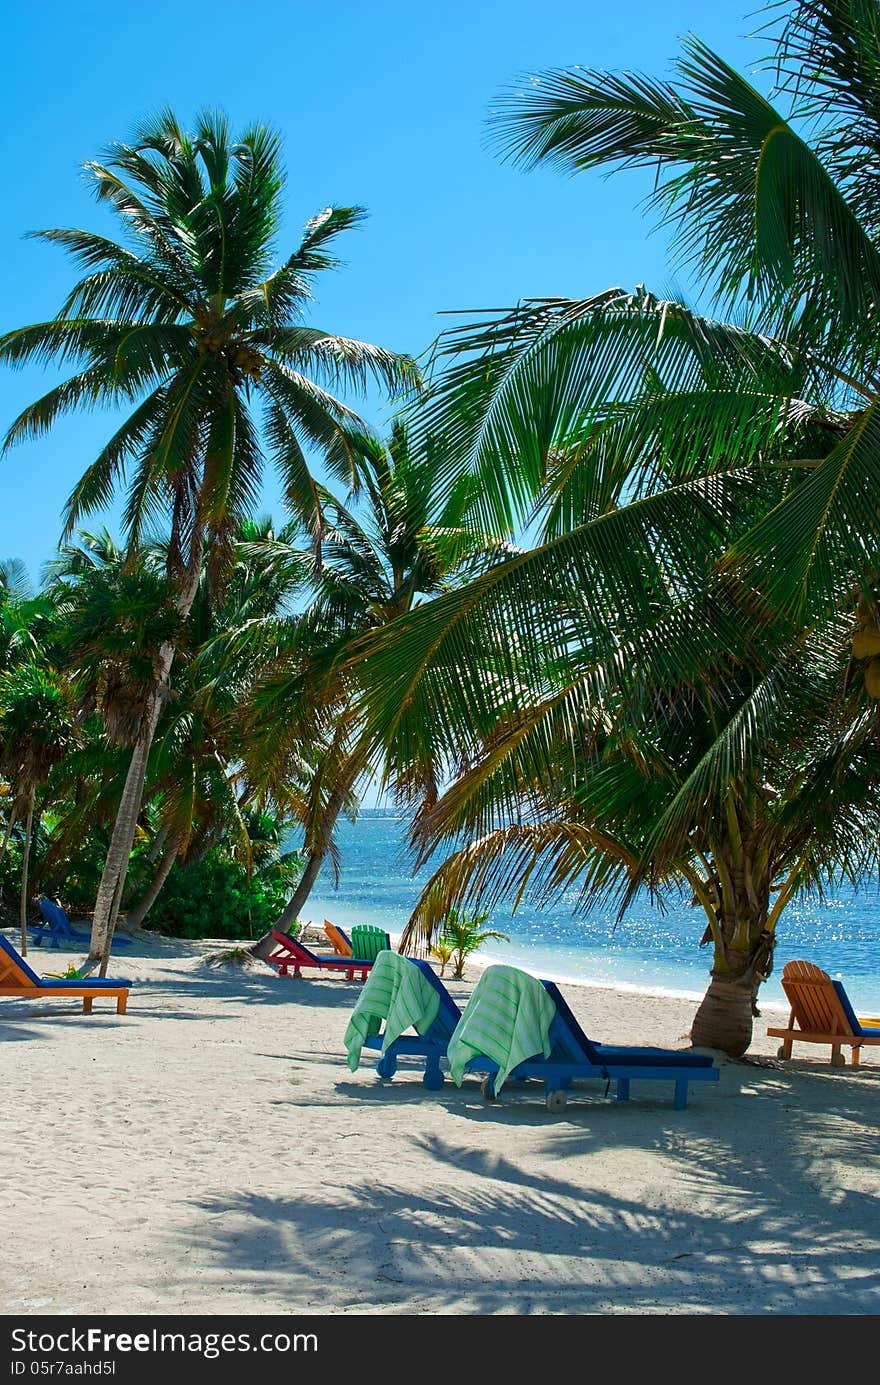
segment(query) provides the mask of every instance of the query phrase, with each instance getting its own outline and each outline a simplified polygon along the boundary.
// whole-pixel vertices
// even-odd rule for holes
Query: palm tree
[[[118,216],[125,233],[121,242],[81,229],[48,230],[38,234],[65,250],[85,272],[52,320],[8,332],[0,340],[0,359],[10,364],[78,360],[80,370],[20,413],[7,434],[6,446],[45,433],[62,413],[99,403],[133,408],[73,490],[66,507],[66,534],[86,514],[105,505],[129,469],[125,516],[128,544],[138,547],[145,525],[162,516],[170,530],[167,571],[177,615],[185,621],[196,594],[205,554],[216,578],[225,566],[235,525],[248,514],[258,490],[266,449],[281,473],[287,502],[318,537],[322,519],[305,451],[316,447],[336,473],[351,479],[356,460],[348,434],[365,426],[332,391],[340,387],[361,389],[371,377],[395,393],[413,378],[412,361],[384,349],[303,325],[313,276],[336,263],[329,247],[338,234],[358,224],[364,213],[357,207],[329,207],[309,221],[300,245],[272,269],[283,188],[279,136],[259,124],[232,138],[225,116],[206,111],[187,132],[168,110],[85,169],[99,200]],[[106,961],[133,841],[150,747],[167,691],[176,646],[170,638],[161,647],[154,689],[141,720],[95,906],[90,954]],[[266,442],[264,447],[253,412],[262,408]]]
[[[319,500],[325,520],[320,554],[305,548],[286,549],[286,561],[305,578],[311,598],[305,610],[289,621],[273,671],[251,694],[253,740],[265,740],[265,783],[300,782],[303,792],[289,801],[302,829],[303,873],[277,925],[284,929],[300,915],[326,858],[337,867],[333,836],[340,813],[357,811],[357,789],[371,771],[370,746],[361,740],[362,726],[353,711],[348,659],[360,640],[461,580],[470,571],[492,559],[460,521],[465,492],[456,492],[432,519],[432,458],[413,456],[403,424],[396,424],[387,447],[364,435],[358,441],[358,486],[345,503],[322,489]],[[436,796],[430,757],[412,765],[408,783],[399,776],[396,787],[402,799],[417,792]],[[256,944],[257,955],[271,944],[271,933]]]
[[[35,662],[28,662],[0,677],[0,773],[9,783],[11,800],[0,852],[0,861],[5,854],[15,824],[24,819],[22,855],[20,905],[21,946],[23,954],[27,954],[27,922],[29,866],[36,794],[48,778],[53,767],[68,753],[76,738],[69,686],[64,676]]]
[[[128,929],[141,926],[177,860],[190,865],[216,846],[237,842],[248,864],[253,846],[246,827],[249,753],[242,710],[261,665],[246,640],[239,660],[227,657],[230,639],[278,620],[292,608],[298,575],[287,566],[282,570],[272,556],[276,535],[270,519],[243,522],[237,529],[222,596],[213,590],[205,568],[188,617],[183,626],[168,599],[165,544],[123,553],[107,532],[81,533],[47,567],[45,579],[64,631],[57,641],[66,666],[76,680],[80,717],[91,739],[55,773],[55,788],[63,805],[64,821],[53,835],[48,863],[55,871],[65,858],[77,857],[118,805],[111,786],[117,752],[135,737],[151,687],[158,649],[169,631],[180,625],[176,639],[179,649],[166,702],[150,752],[138,829],[138,848],[129,871],[129,899],[124,901]],[[80,782],[85,772],[91,789],[83,798]],[[99,735],[92,730],[96,712],[100,718]]]
[[[445,843],[454,847],[425,887],[405,933],[405,945],[443,935],[443,922],[451,908],[493,907],[503,899],[550,902],[576,891],[578,912],[616,898],[621,915],[641,887],[661,899],[680,890],[704,913],[701,943],[712,947],[711,979],[692,1026],[692,1041],[739,1055],[749,1046],[758,988],[770,973],[777,928],[786,906],[800,889],[811,887],[823,892],[834,879],[857,884],[877,867],[880,820],[880,740],[876,707],[857,679],[844,692],[850,630],[848,618],[838,616],[799,639],[772,626],[762,649],[754,640],[741,657],[700,655],[690,668],[673,640],[664,649],[653,632],[626,645],[630,675],[573,723],[571,702],[566,718],[541,718],[546,768],[535,760],[535,735],[522,734],[529,715],[512,709],[500,718],[489,741],[416,826],[424,858]]]
[[[880,518],[874,499],[880,475],[876,434],[880,345],[871,325],[880,299],[880,188],[873,159],[880,139],[877,64],[880,57],[880,7],[875,0],[798,0],[789,7],[767,6],[775,24],[773,103],[698,39],[684,40],[674,82],[663,82],[642,74],[577,70],[545,72],[497,103],[492,119],[501,150],[527,168],[542,163],[573,173],[599,166],[651,169],[656,182],[650,201],[672,232],[681,267],[695,273],[717,309],[736,315],[737,326],[699,322],[705,350],[738,351],[745,377],[741,382],[682,351],[684,307],[639,292],[628,304],[618,290],[581,304],[559,299],[496,316],[491,380],[486,380],[487,331],[465,327],[447,343],[458,353],[470,346],[473,358],[449,374],[434,406],[437,414],[457,395],[456,457],[469,463],[508,457],[507,485],[514,466],[535,469],[560,437],[614,449],[617,469],[644,466],[657,451],[704,471],[761,457],[778,428],[802,424],[809,410],[816,422],[785,497],[741,541],[730,560],[746,565],[777,605],[806,621],[835,609],[850,586],[873,598]]]
[[[853,661],[836,670],[838,692],[871,700],[880,690],[876,592],[880,523],[874,405],[877,401],[878,186],[873,172],[880,13],[874,0],[808,0],[793,7],[776,46],[778,96],[791,98],[791,121],[700,42],[688,40],[675,84],[636,75],[577,71],[545,74],[498,106],[497,128],[506,151],[526,163],[549,161],[572,171],[605,163],[657,169],[658,203],[719,306],[738,315],[727,323],[681,303],[612,288],[587,300],[533,300],[446,333],[437,350],[443,372],[414,428],[416,440],[432,437],[439,459],[437,492],[468,481],[480,521],[498,533],[538,519],[542,542],[371,643],[362,676],[371,734],[407,767],[427,700],[433,744],[448,769],[456,749],[464,766],[441,803],[423,813],[415,835],[427,847],[458,840],[461,848],[442,878],[470,878],[470,903],[484,898],[475,885],[495,868],[513,896],[558,855],[560,880],[579,872],[597,889],[625,876],[630,887],[678,872],[712,910],[715,979],[695,1029],[703,1041],[738,1047],[766,958],[764,933],[799,886],[822,875],[771,847],[771,818],[755,812],[769,736],[786,728],[768,714],[769,660],[794,660],[804,639],[848,628]],[[668,844],[643,786],[627,781],[645,811],[645,831],[623,831],[606,741],[630,701],[627,751],[643,774],[662,759],[662,740],[645,743],[644,713],[670,698],[687,725],[690,751],[665,769],[677,833],[696,831],[707,812],[719,817],[696,859]],[[745,818],[776,865],[767,884],[772,903],[742,885],[720,893],[714,882],[732,852],[742,877]],[[804,783],[824,802],[804,746],[772,791],[785,799],[790,784]],[[814,816],[811,829],[832,870],[837,848]],[[823,735],[844,735],[829,695]],[[726,983],[733,1001],[733,1022],[722,1022],[719,992]],[[436,898],[424,902],[422,918],[443,916]],[[856,859],[843,832],[838,862]],[[732,701],[718,697],[718,682],[730,682]],[[800,703],[787,684],[794,727]]]
[[[263,671],[257,632],[262,636],[263,647],[271,649],[271,633],[291,612],[302,580],[295,564],[277,561],[292,536],[292,527],[275,528],[270,517],[242,522],[238,527],[221,601],[211,589],[209,572],[204,571],[186,626],[186,655],[176,664],[172,697],[157,730],[148,772],[158,862],[143,892],[127,913],[127,926],[136,928],[145,920],[178,858],[183,867],[196,863],[211,849],[225,843],[251,870],[272,836],[286,828],[290,797],[281,778],[273,796],[259,795],[252,770],[251,723],[245,712],[252,689]]]

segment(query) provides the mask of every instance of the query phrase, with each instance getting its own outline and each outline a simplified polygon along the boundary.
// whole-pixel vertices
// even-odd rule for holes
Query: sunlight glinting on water
[[[491,941],[478,954],[480,962],[503,961],[549,978],[700,997],[708,986],[711,951],[698,945],[705,929],[704,915],[683,899],[671,899],[665,909],[639,898],[622,921],[615,924],[615,910],[605,908],[584,919],[571,916],[577,893],[573,891],[550,908],[540,909],[524,905],[514,914],[497,908],[485,925],[509,934],[510,942]],[[779,980],[784,963],[796,957],[811,961],[844,982],[858,1012],[880,1014],[880,887],[875,880],[857,894],[848,889],[823,901],[805,897],[790,904],[780,921],[773,973],[760,995],[768,1004],[786,1004]],[[364,810],[355,825],[344,821],[337,830],[342,863],[339,888],[335,891],[329,871],[322,872],[304,913],[318,924],[325,916],[346,927],[362,921],[377,924],[393,934],[401,933],[430,869],[413,876],[404,853],[402,823],[378,810]]]

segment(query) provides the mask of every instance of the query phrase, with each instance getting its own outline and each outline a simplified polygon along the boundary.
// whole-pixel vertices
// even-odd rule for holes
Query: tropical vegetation
[[[686,41],[675,81],[581,70],[546,73],[500,102],[492,120],[502,151],[528,165],[650,167],[657,177],[654,196],[682,266],[694,272],[713,309],[613,288],[585,300],[533,300],[452,329],[438,344],[438,370],[414,435],[430,438],[438,459],[437,488],[470,485],[476,522],[494,532],[538,525],[539,543],[369,641],[360,673],[371,735],[404,774],[428,760],[449,787],[414,819],[422,859],[447,852],[410,922],[409,938],[431,937],[450,907],[534,892],[545,901],[579,880],[584,908],[612,893],[624,909],[636,890],[685,887],[703,908],[714,953],[711,985],[694,1025],[693,1038],[741,1053],[749,1041],[756,991],[769,970],[777,918],[798,889],[844,876],[860,881],[877,863],[873,757],[876,743],[878,483],[875,437],[878,190],[874,168],[880,10],[859,0],[805,0],[785,11],[773,51],[775,95],[769,100],[697,39]]]
[[[509,941],[509,936],[501,931],[483,927],[490,915],[488,910],[469,915],[453,906],[446,912],[440,936],[431,951],[441,962],[441,976],[450,962],[453,967],[453,977],[459,979],[463,978],[466,959],[490,941]]]
[[[40,237],[66,251],[83,273],[52,320],[10,330],[0,338],[0,360],[12,366],[77,362],[77,371],[23,411],[8,430],[5,447],[46,433],[60,416],[72,410],[110,404],[131,410],[76,485],[65,507],[65,534],[126,484],[126,544],[137,550],[147,527],[161,521],[168,529],[164,571],[168,628],[154,653],[123,788],[95,904],[90,953],[107,958],[136,831],[152,741],[169,688],[179,629],[188,617],[205,571],[212,589],[223,584],[236,526],[252,514],[267,455],[281,473],[287,505],[320,536],[321,519],[306,450],[318,448],[327,466],[350,478],[356,464],[349,433],[365,423],[332,391],[342,386],[361,390],[372,378],[396,395],[415,375],[410,358],[303,323],[315,275],[335,265],[331,243],[363,218],[359,207],[329,207],[312,218],[295,250],[276,260],[283,179],[280,136],[256,124],[234,138],[224,115],[205,111],[190,132],[167,110],[85,168],[97,198],[120,219],[121,241],[76,228],[41,231]]]
[[[118,912],[186,935],[210,915],[212,935],[255,939],[299,916],[322,868],[337,866],[336,827],[372,779],[390,792],[410,823],[415,862],[435,867],[403,938],[460,971],[496,904],[576,894],[583,911],[612,899],[622,914],[640,891],[689,899],[713,964],[691,1040],[743,1054],[786,907],[803,889],[862,882],[877,868],[880,836],[880,347],[874,327],[880,302],[880,5],[877,0],[798,0],[768,9],[762,89],[696,38],[685,40],[672,78],[577,68],[541,73],[497,100],[490,121],[498,153],[525,168],[650,170],[650,206],[670,233],[673,267],[690,296],[598,285],[589,298],[523,298],[513,307],[465,318],[438,338],[423,380],[411,357],[304,325],[312,279],[333,264],[332,242],[361,219],[360,208],[329,208],[311,221],[293,254],[276,259],[282,185],[279,136],[258,125],[233,138],[223,116],[206,112],[190,133],[167,111],[87,170],[98,198],[121,220],[121,241],[80,230],[44,231],[83,271],[55,319],[5,333],[0,359],[11,365],[76,361],[80,368],[12,422],[6,446],[43,434],[68,409],[122,404],[127,415],[67,500],[63,546],[37,595],[24,591],[13,567],[0,574],[0,769],[5,817],[0,873],[3,907],[17,905],[24,943],[28,895],[60,886],[94,912],[90,955],[106,960]],[[373,381],[396,402],[391,434],[383,439],[345,400]],[[287,513],[282,527],[254,516],[265,462],[279,469]],[[125,488],[124,547],[78,526]]]
[[[119,803],[127,747],[137,730],[158,644],[164,637],[169,608],[161,547],[123,555],[104,531],[67,545],[50,567],[40,596],[40,645],[30,641],[0,680],[0,716],[7,759],[6,836],[18,871],[27,863],[31,839],[36,850],[29,893],[59,895],[72,910],[91,913]],[[249,776],[250,751],[242,729],[241,710],[260,665],[219,656],[220,641],[243,626],[276,621],[293,598],[290,575],[280,578],[272,561],[259,562],[260,543],[274,544],[272,525],[250,521],[242,525],[232,551],[223,604],[208,599],[206,574],[179,640],[179,653],[148,761],[143,800],[122,905],[126,928],[137,929],[149,914],[152,926],[184,936],[257,937],[283,904],[300,869],[299,856],[287,847],[295,782],[277,798],[257,790]],[[9,869],[2,878],[4,903],[9,904]],[[21,825],[25,809],[31,813],[32,831]]]

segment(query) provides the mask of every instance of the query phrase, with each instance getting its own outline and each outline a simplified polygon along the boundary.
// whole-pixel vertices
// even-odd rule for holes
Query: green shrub
[[[3,926],[11,926],[17,922],[18,916],[21,881],[21,845],[14,834],[10,841],[6,855],[0,865],[0,916]]]
[[[174,867],[150,913],[147,925],[149,929],[171,936],[196,939],[211,937],[227,939],[257,938],[269,930],[286,904],[292,891],[292,874],[288,863],[283,867],[277,862],[254,872],[249,879],[245,868],[218,851],[213,851],[196,864]]]

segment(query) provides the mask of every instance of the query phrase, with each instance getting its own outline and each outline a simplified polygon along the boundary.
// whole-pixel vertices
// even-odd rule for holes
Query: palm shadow
[[[225,1273],[260,1279],[294,1303],[321,1299],[337,1310],[453,1313],[611,1313],[872,1314],[880,1247],[880,1210],[874,1197],[840,1182],[841,1164],[860,1167],[866,1187],[876,1186],[880,1160],[870,1128],[880,1089],[854,1079],[804,1092],[796,1075],[743,1067],[742,1079],[763,1107],[750,1135],[736,1088],[714,1102],[711,1124],[698,1109],[675,1112],[670,1104],[592,1100],[562,1120],[518,1101],[483,1107],[477,1091],[423,1092],[420,1085],[396,1092],[394,1100],[416,1110],[437,1101],[455,1118],[504,1124],[511,1132],[502,1152],[415,1130],[400,1142],[398,1168],[416,1169],[415,1176],[376,1177],[370,1165],[371,1135],[384,1088],[362,1088],[351,1110],[369,1119],[350,1133],[363,1141],[364,1165],[351,1179],[331,1176],[326,1185],[207,1198],[196,1203],[186,1234],[205,1264]],[[646,1187],[626,1176],[633,1147],[649,1154],[653,1177]],[[586,1180],[593,1156],[612,1153],[599,1164],[596,1187]],[[313,1100],[284,1103],[322,1118]],[[335,1092],[347,1095],[355,1083],[342,1082]],[[523,1154],[517,1157],[516,1129],[521,1131]]]

